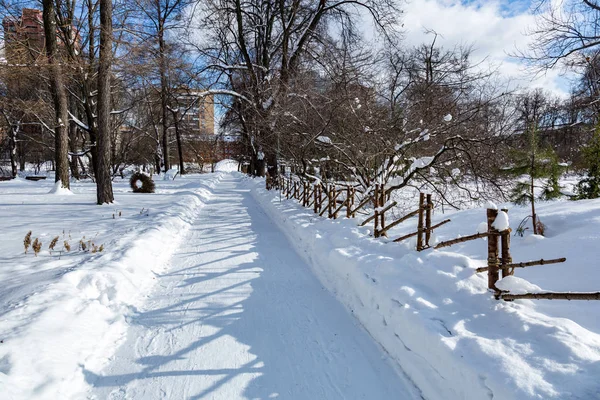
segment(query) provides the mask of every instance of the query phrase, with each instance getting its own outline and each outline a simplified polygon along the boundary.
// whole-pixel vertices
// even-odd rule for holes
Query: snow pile
[[[60,180],[56,181],[53,187],[48,193],[48,194],[61,195],[73,195],[72,191],[62,186],[62,183]]]
[[[238,171],[238,167],[239,163],[237,161],[228,159],[227,160],[223,160],[218,162],[215,167],[215,171],[220,172],[233,172]]]
[[[504,231],[508,229],[510,227],[508,214],[504,211],[499,211],[497,216],[492,224],[492,227],[499,231]]]
[[[145,195],[130,193],[126,180],[115,186],[115,205],[95,206],[95,185],[76,183],[78,194],[69,197],[68,203],[61,197],[46,195],[48,187],[0,185],[0,214],[6,239],[0,242],[0,341],[0,398],[5,399],[57,399],[80,398],[87,387],[84,370],[97,370],[104,365],[126,333],[129,318],[136,310],[155,281],[155,276],[166,268],[166,262],[195,217],[197,211],[211,195],[211,190],[221,178],[222,173],[203,176],[186,176],[176,181],[158,182],[157,194]],[[44,243],[39,256],[23,253],[23,237],[29,229]],[[62,247],[63,240],[71,241],[71,251],[60,254],[48,252],[48,243],[57,233],[61,237],[57,249]],[[104,252],[93,253],[77,250],[78,240],[104,244]]]
[[[442,251],[430,250],[415,252],[415,239],[393,244],[391,239],[414,231],[414,221],[404,223],[390,231],[390,241],[368,237],[369,228],[357,226],[358,220],[319,218],[292,200],[280,200],[278,195],[263,190],[263,182],[248,181],[256,198],[286,234],[323,283],[349,310],[400,366],[404,372],[423,391],[423,397],[432,400],[474,399],[600,399],[600,385],[597,380],[600,369],[600,311],[594,302],[527,301],[504,302],[495,300],[487,288],[487,275],[474,273],[474,269],[486,265],[486,243],[478,240],[461,243]],[[561,202],[538,204],[538,213],[548,228],[544,240],[530,241],[526,238],[512,237],[511,253],[515,262],[567,256],[567,263],[519,269],[514,277],[507,277],[498,283],[498,287],[518,293],[546,290],[563,291],[596,291],[600,289],[600,272],[592,261],[599,258],[597,225],[600,221],[600,200],[583,202]],[[449,216],[453,221],[436,230],[434,242],[469,235],[485,216],[485,210],[480,208],[443,215],[434,214],[434,223]],[[528,213],[529,209],[509,206],[512,219],[522,220]],[[497,223],[502,228],[508,223],[502,216]]]

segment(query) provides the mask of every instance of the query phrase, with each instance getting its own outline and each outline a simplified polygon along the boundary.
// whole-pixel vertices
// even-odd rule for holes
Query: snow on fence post
[[[419,200],[418,220],[417,241],[417,251],[419,251],[423,250],[423,230],[424,210],[425,206],[424,203],[425,195],[424,193],[420,193]]]
[[[502,278],[509,276],[514,275],[514,268],[510,269],[505,267],[507,265],[512,264],[512,258],[510,254],[510,237],[511,229],[509,228],[501,232],[501,256],[502,274]],[[508,214],[508,209],[507,208],[500,210]]]
[[[426,213],[425,222],[426,226],[425,237],[425,247],[429,247],[430,245],[431,231],[431,221],[433,206],[432,199],[432,195],[427,193],[426,198]]]
[[[499,232],[492,226],[498,214],[498,209],[487,209],[488,242],[488,288],[491,289],[497,290],[496,284],[499,279],[499,270],[498,247]]]

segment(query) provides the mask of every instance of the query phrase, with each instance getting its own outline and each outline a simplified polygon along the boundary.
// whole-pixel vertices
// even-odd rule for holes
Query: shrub
[[[151,177],[147,175],[140,172],[136,172],[131,176],[130,181],[130,185],[134,193],[154,193],[155,189],[155,184]]]

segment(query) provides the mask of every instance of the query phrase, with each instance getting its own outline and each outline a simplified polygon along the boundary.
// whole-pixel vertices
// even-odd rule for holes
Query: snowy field
[[[0,219],[2,223],[2,239],[0,243],[0,389],[1,398],[19,399],[40,398],[47,399],[70,398],[85,386],[81,367],[85,364],[89,368],[103,364],[127,329],[127,319],[143,301],[145,295],[155,282],[155,276],[168,267],[169,258],[189,227],[199,208],[210,198],[211,190],[222,177],[223,172],[209,175],[179,177],[175,180],[157,181],[157,194],[133,194],[127,181],[116,181],[114,185],[116,203],[109,206],[95,206],[95,185],[91,183],[73,183],[71,195],[49,194],[53,188],[52,180],[33,182],[20,179],[0,183]],[[38,237],[42,243],[42,249],[36,258],[31,247],[25,255],[23,241],[28,231],[32,231],[31,241]],[[60,238],[54,250],[63,250],[65,239],[72,250],[50,252],[47,247],[56,235]],[[104,248],[102,252],[90,252],[91,243]],[[82,239],[88,251],[81,250],[79,243]]]
[[[371,237],[369,227],[357,227],[358,220],[320,218],[296,203],[264,189],[264,180],[247,178],[236,172],[237,163],[220,164],[220,172],[157,181],[157,194],[133,194],[124,180],[115,182],[115,205],[95,206],[95,186],[90,183],[73,183],[72,194],[52,194],[52,181],[0,181],[0,217],[3,225],[0,243],[0,399],[280,398],[284,399],[335,398],[452,400],[457,399],[600,399],[600,307],[598,302],[534,301],[498,302],[487,290],[487,275],[474,273],[475,268],[486,265],[486,240],[471,241],[441,250],[414,251],[414,239],[401,244]],[[592,201],[539,203],[538,212],[547,228],[546,237],[513,236],[511,249],[514,261],[567,257],[567,263],[516,270],[515,276],[499,283],[513,291],[599,291],[600,199]],[[433,223],[449,217],[453,220],[435,232],[435,242],[475,233],[485,216],[484,208],[435,215]],[[23,241],[28,230],[43,243],[37,257],[30,246],[25,255]],[[507,204],[513,229],[529,210]],[[416,224],[412,219],[391,232],[390,239],[413,231]],[[47,247],[56,235],[60,237],[53,253]],[[90,252],[93,243],[104,251]],[[63,252],[65,239],[72,249]]]

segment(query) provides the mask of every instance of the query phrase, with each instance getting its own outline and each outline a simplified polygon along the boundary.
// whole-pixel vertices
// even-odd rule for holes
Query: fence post
[[[332,207],[333,207],[332,203],[334,200],[334,191],[335,186],[333,185],[328,185],[328,190],[327,192],[328,202],[327,206],[328,218],[332,219],[333,215],[333,211]]]
[[[510,236],[511,230],[507,229],[501,233],[501,266],[512,264],[512,258],[510,254]],[[509,276],[514,275],[514,268],[512,269],[506,268],[502,268],[502,278]],[[508,209],[501,209],[506,213],[508,213]]]
[[[374,195],[373,199],[374,207],[374,236],[375,238],[379,237],[379,214],[378,210],[380,197],[379,192],[379,184],[375,184]]]
[[[308,203],[307,199],[308,195],[308,191],[307,190],[308,186],[307,182],[304,182],[303,185],[304,190],[303,193],[303,199],[302,204],[305,208]]]
[[[487,209],[488,241],[488,288],[491,289],[497,290],[496,283],[499,279],[499,273],[498,269],[499,265],[498,254],[498,239],[499,235],[497,230],[492,226],[498,214],[498,209]]]
[[[424,207],[425,209],[424,202],[425,197],[424,193],[420,193],[419,198],[419,206],[418,219],[417,242],[417,251],[419,251],[423,250],[423,233]]]
[[[351,216],[351,206],[352,208],[351,199],[351,192],[350,185],[348,185],[346,189],[346,218],[350,218]]]
[[[384,207],[386,203],[385,185],[381,183],[380,188],[380,207]],[[385,213],[381,211],[380,216],[380,225],[382,231],[385,227]],[[380,236],[384,236],[387,237],[387,233],[383,232]]]
[[[432,200],[432,196],[431,194],[427,194],[426,199],[426,213],[425,222],[426,226],[425,237],[425,246],[428,247],[430,246],[431,230],[431,221],[433,206]]]
[[[317,209],[318,205],[317,195],[319,183],[315,183],[314,185],[313,192],[314,201],[313,208],[314,213],[318,213]]]

